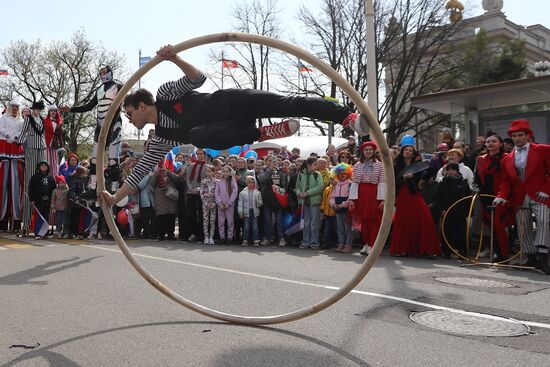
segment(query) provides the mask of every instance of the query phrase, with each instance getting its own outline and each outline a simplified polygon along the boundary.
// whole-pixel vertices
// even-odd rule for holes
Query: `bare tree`
[[[15,97],[29,104],[42,99],[48,104],[67,105],[79,105],[90,100],[101,83],[98,75],[98,71],[101,65],[109,65],[113,70],[115,76],[124,73],[125,58],[115,52],[109,52],[102,46],[87,39],[83,31],[76,31],[69,41],[54,41],[46,45],[39,40],[31,43],[22,40],[11,42],[1,55],[2,61],[8,68],[10,76],[0,80],[0,98],[5,101]],[[96,121],[94,112],[80,114],[66,113],[64,123],[64,136],[69,150],[76,151],[79,145],[90,143]]]
[[[219,86],[229,82],[235,86],[266,90],[270,90],[270,66],[272,49],[263,45],[236,43],[229,43],[221,49],[211,49],[210,59],[221,68],[216,69],[210,78]],[[233,8],[232,17],[234,18],[233,31],[256,34],[278,39],[281,33],[279,11],[276,0],[245,0]],[[236,61],[238,67],[223,68],[223,59]]]

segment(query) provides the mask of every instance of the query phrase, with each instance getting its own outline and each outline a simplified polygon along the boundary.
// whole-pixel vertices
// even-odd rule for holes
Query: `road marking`
[[[352,290],[350,293],[386,299],[433,309],[446,311],[465,315],[469,315],[492,320],[498,320],[513,323],[518,323],[529,326],[550,329],[550,324],[519,320],[492,315],[468,311],[416,301],[411,299],[395,296],[356,290]],[[318,284],[276,277],[224,268],[188,262],[172,259],[142,254],[136,253],[132,256],[162,261],[195,267],[241,275],[293,284],[325,289],[330,290],[338,290],[339,287]],[[110,252],[123,253],[118,249],[113,249],[92,245],[83,245],[83,246]]]
[[[23,242],[15,240],[3,238],[0,237],[0,249],[5,249],[3,250],[12,249],[23,249],[32,248],[33,246]]]

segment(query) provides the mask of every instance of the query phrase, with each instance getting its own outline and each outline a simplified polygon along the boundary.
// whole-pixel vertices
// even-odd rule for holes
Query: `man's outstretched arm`
[[[201,76],[201,72],[195,67],[191,64],[182,59],[176,54],[173,51],[173,45],[166,45],[161,48],[157,51],[157,55],[164,60],[171,61],[178,66],[187,77],[191,80],[197,80]]]

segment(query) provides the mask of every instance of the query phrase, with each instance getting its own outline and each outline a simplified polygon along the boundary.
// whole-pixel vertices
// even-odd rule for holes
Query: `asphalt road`
[[[149,285],[134,271],[112,241],[42,241],[15,239],[3,234],[0,243],[0,366],[400,366],[550,366],[550,277],[528,271],[493,269],[485,267],[463,267],[455,260],[393,258],[383,254],[373,269],[353,293],[321,313],[300,321],[269,327],[248,327],[213,321],[177,305]],[[284,313],[315,303],[335,291],[327,287],[344,285],[364,259],[361,255],[274,247],[251,248],[212,246],[177,242],[131,241],[130,246],[140,262],[158,278],[178,293],[208,307],[235,314],[261,316]],[[512,337],[459,335],[460,328],[467,327],[476,331],[501,330],[509,327],[529,329],[525,335]],[[410,321],[411,312],[438,311],[443,315],[433,317],[437,324],[453,328],[442,331]],[[493,287],[445,284],[439,281],[443,276],[485,282]],[[458,323],[453,316],[474,317]],[[37,345],[33,350],[10,345]]]

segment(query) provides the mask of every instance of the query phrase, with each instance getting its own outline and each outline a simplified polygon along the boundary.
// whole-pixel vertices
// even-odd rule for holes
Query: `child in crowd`
[[[246,186],[239,195],[238,204],[238,215],[244,220],[243,227],[243,239],[242,246],[248,246],[249,238],[252,237],[255,248],[260,246],[260,240],[258,222],[258,218],[260,214],[260,207],[263,205],[262,198],[260,191],[256,189],[256,182],[254,176],[246,176]]]
[[[349,196],[351,181],[352,168],[349,164],[341,163],[334,168],[334,171],[337,176],[337,181],[335,185],[330,197],[330,204],[336,212],[338,246],[334,251],[349,253],[353,252],[352,247],[353,234],[351,217],[348,214],[350,203]]]
[[[216,184],[218,180],[214,177],[215,173],[215,167],[212,165],[206,165],[206,177],[202,179],[199,188],[202,204],[203,221],[204,241],[204,245],[215,245],[214,239],[216,215],[216,200],[215,196],[216,190]]]
[[[86,192],[87,188],[86,175],[87,169],[82,166],[77,166],[73,175],[69,177],[69,198],[71,206],[70,218],[71,235],[75,236],[79,239],[83,239],[83,229],[79,228],[80,222],[81,211],[86,205]]]
[[[324,189],[323,194],[321,205],[321,214],[323,221],[324,230],[323,243],[320,247],[326,249],[331,247],[331,243],[333,243],[336,225],[336,212],[330,204],[330,197],[333,190],[335,184],[336,184],[335,176],[332,172],[329,178],[329,185]]]
[[[238,193],[238,189],[236,181],[234,177],[234,171],[228,166],[223,166],[221,173],[221,179],[216,184],[215,197],[218,208],[218,226],[220,238],[220,243],[223,244],[230,245],[233,239],[234,219],[234,204]],[[225,231],[225,224],[227,220],[227,237]]]
[[[303,204],[304,216],[303,240],[299,247],[302,248],[310,248],[315,250],[319,249],[320,206],[324,187],[322,177],[317,170],[317,158],[310,157],[304,162],[298,175],[295,192],[299,199],[299,203]]]
[[[37,167],[37,171],[31,178],[29,184],[29,200],[38,211],[47,222],[49,216],[52,196],[52,193],[56,186],[55,180],[49,174],[49,164],[45,161],[40,161]],[[35,233],[36,239],[41,239],[42,237]]]
[[[172,194],[177,192],[173,178],[168,174],[164,160],[161,160],[157,166],[151,180],[150,184],[153,189],[158,233],[158,237],[159,241],[164,241],[165,237],[169,240],[175,240],[175,221],[178,205],[178,198],[174,198]]]
[[[52,198],[51,211],[55,214],[56,222],[56,238],[69,238],[69,189],[64,176],[60,175],[55,178],[57,185],[52,194]]]
[[[460,174],[458,163],[448,163],[445,170],[446,174],[438,186],[436,196],[438,205],[442,210],[443,216],[455,202],[471,194],[471,190],[468,181]],[[468,205],[466,201],[462,201],[461,203],[453,207],[446,217],[443,229],[450,245],[457,249],[461,255],[466,256],[466,218],[468,214]],[[445,258],[450,258],[450,251],[444,243],[442,250]]]

